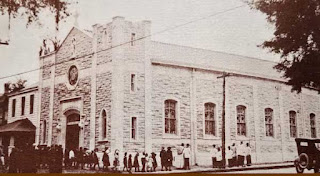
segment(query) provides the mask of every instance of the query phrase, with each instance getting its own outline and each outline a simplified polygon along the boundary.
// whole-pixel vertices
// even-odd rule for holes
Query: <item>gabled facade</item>
[[[60,144],[65,148],[85,147],[91,149],[98,148],[102,150],[107,146],[113,151],[119,148],[121,155],[125,152],[160,152],[160,147],[173,147],[174,155],[177,146],[183,143],[189,143],[192,147],[192,164],[211,165],[211,157],[209,153],[213,144],[221,145],[222,80],[217,78],[225,71],[230,73],[234,76],[226,78],[226,140],[228,145],[242,141],[250,143],[252,150],[252,159],[254,163],[292,161],[296,154],[295,137],[316,137],[320,136],[319,107],[319,96],[315,90],[303,89],[303,93],[299,94],[292,93],[289,86],[285,85],[285,80],[272,68],[275,63],[251,58],[218,52],[151,41],[150,36],[151,21],[132,22],[127,21],[122,17],[114,17],[112,22],[103,25],[95,24],[91,33],[85,32],[77,28],[73,28],[57,51],[48,55],[40,57],[40,71],[39,94],[40,99],[39,144]]]

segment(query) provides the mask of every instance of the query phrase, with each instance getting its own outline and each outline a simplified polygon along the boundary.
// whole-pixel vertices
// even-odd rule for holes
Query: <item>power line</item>
[[[128,44],[132,42],[142,40],[149,37],[156,35],[178,28],[200,21],[225,13],[241,8],[247,5],[240,5],[220,12],[214,13],[210,15],[199,18],[188,22],[173,26],[168,28],[151,34],[141,37],[137,39],[132,40],[104,49],[86,54],[79,56],[78,55],[76,59],[72,59],[75,60],[95,54],[105,51]],[[23,72],[2,77],[0,77],[0,80],[24,74],[29,73],[42,69],[46,67],[50,67],[56,65],[63,64],[63,63],[71,61],[71,59],[69,59],[64,61],[63,61],[53,64],[45,66],[43,66],[39,68],[30,70]]]

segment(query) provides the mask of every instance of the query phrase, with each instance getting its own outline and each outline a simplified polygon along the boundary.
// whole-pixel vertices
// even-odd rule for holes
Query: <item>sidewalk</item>
[[[167,174],[172,173],[170,174],[185,173],[200,173],[198,172],[207,173],[215,173],[228,172],[232,172],[250,170],[264,170],[281,168],[285,168],[294,167],[293,162],[286,162],[284,163],[261,164],[256,164],[251,166],[243,167],[235,167],[222,169],[198,166],[192,166],[190,170],[186,170],[176,169],[174,167],[172,171],[160,171],[160,167],[157,168],[159,169],[155,172],[132,172],[132,174]],[[87,172],[88,174],[95,173],[113,173],[111,172],[105,172],[101,170],[91,170],[87,168],[85,169],[63,169],[63,173],[82,173],[86,174]],[[37,173],[48,173],[48,169],[39,169]],[[128,174],[128,172],[121,172],[124,174]],[[0,173],[5,173],[3,172],[0,171]]]
[[[200,173],[198,172],[207,173],[228,172],[242,171],[247,170],[258,170],[282,168],[294,167],[294,166],[293,162],[284,162],[286,163],[282,163],[264,164],[258,164],[250,166],[244,167],[235,167],[222,169],[216,168],[210,168],[206,167],[194,166],[189,170],[185,170],[175,169],[171,171],[160,171],[152,172],[152,174],[154,173],[158,174],[177,173]],[[134,173],[133,171],[133,174],[150,174],[150,172],[140,172]]]

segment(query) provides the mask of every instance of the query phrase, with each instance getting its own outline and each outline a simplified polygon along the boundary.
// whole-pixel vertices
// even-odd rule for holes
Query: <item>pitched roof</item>
[[[9,123],[5,125],[0,126],[0,133],[11,132],[33,132],[37,129],[36,128],[29,119],[25,118],[25,119],[18,120],[11,123]]]
[[[201,67],[206,68],[210,67],[219,71],[234,72],[239,73],[250,76],[264,77],[266,78],[284,81],[285,80],[273,67],[277,63],[270,61],[264,60],[243,56],[231,54],[209,50],[189,47],[152,41],[150,51],[151,49],[151,59],[154,61],[160,61],[164,63],[171,63],[193,66],[197,66]]]

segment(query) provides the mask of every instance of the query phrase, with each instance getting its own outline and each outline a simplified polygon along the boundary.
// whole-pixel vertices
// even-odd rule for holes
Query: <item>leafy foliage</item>
[[[48,8],[54,15],[55,13],[55,19],[56,25],[63,19],[70,15],[66,7],[70,4],[68,2],[61,0],[0,0],[0,11],[2,15],[7,14],[9,15],[9,20],[10,18],[11,17],[16,18],[19,14],[22,16],[26,16],[27,18],[27,26],[34,22],[39,20],[39,14],[42,10]],[[55,26],[58,30],[58,25]]]
[[[10,93],[15,92],[20,90],[24,88],[25,88],[25,83],[28,81],[26,80],[19,79],[16,83],[13,83],[9,82],[5,84],[8,84],[8,90],[9,88],[8,93]]]
[[[250,6],[266,14],[268,22],[275,25],[274,38],[264,42],[261,46],[270,50],[270,51],[281,55],[281,59],[277,65],[274,68],[283,73],[283,77],[287,78],[288,80],[287,84],[292,85],[292,90],[300,93],[302,87],[309,87],[316,88],[319,92],[320,88],[320,0],[251,0]]]

